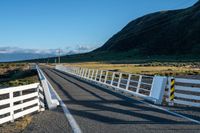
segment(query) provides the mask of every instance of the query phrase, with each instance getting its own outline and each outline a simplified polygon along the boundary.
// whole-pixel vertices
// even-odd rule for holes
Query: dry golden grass
[[[28,115],[21,118],[14,121],[16,122],[10,123],[6,123],[2,125],[0,125],[0,133],[18,133],[23,131],[30,123],[32,119],[32,116]],[[10,86],[15,86],[28,84],[36,82],[38,82],[38,78],[37,75],[30,75],[32,76],[23,75],[26,77],[19,79],[17,79],[6,82],[0,82],[0,87],[3,86],[3,87]],[[2,64],[0,64],[0,75],[2,75],[8,72],[8,71],[12,71],[18,69],[20,69],[20,71],[14,74],[22,73],[23,71],[27,71],[29,68],[28,64],[6,63]]]
[[[10,123],[6,123],[0,126],[0,132],[3,133],[17,133],[22,132],[31,122],[32,118],[33,117],[29,115],[27,116],[26,116],[15,121],[16,122]]]
[[[198,67],[195,68],[191,65],[190,64],[181,66],[179,65],[170,65],[172,64],[166,65],[147,65],[147,66],[139,64],[113,64],[98,62],[87,62],[83,63],[72,63],[68,64],[66,63],[63,65],[70,66],[74,66],[87,68],[94,69],[109,70],[113,70],[123,72],[133,73],[138,74],[157,75],[194,75],[200,74],[200,68]]]
[[[0,63],[0,75],[1,75],[7,72],[7,71],[11,71],[17,69],[25,70],[29,69],[29,65],[24,63]]]

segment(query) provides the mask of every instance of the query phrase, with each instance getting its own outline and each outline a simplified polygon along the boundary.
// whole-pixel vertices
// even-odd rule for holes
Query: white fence
[[[166,84],[167,80],[167,78],[166,77],[154,76],[149,76],[133,74],[117,72],[110,71],[104,70],[99,70],[83,68],[75,67],[65,67],[61,65],[57,65],[56,68],[57,70],[65,72],[73,75],[85,80],[95,83],[99,85],[105,85],[105,86],[114,88],[118,90],[126,92],[136,96],[141,97],[145,99],[153,102],[157,104],[161,104],[164,93],[164,88]]]
[[[36,67],[37,71],[41,82],[42,86],[44,89],[44,93],[46,102],[49,109],[53,109],[57,107],[59,104],[59,102],[54,92],[53,88],[45,76],[41,69],[37,66]]]
[[[23,116],[34,112],[43,110],[44,109],[44,105],[43,100],[44,100],[43,91],[42,87],[39,86],[39,83],[35,83],[35,84],[26,85],[17,87],[12,87],[8,88],[0,89],[0,124],[10,121],[13,121],[18,118],[23,117]]]
[[[175,84],[174,88],[175,90],[174,94],[174,98],[171,102],[169,98],[170,96],[170,90],[171,86],[170,85],[170,81],[172,77],[169,77],[168,79],[168,83],[167,90],[168,88],[167,98],[167,102],[169,102],[171,104],[178,104],[185,105],[189,106],[200,107],[200,80],[189,79],[179,78],[175,78]]]

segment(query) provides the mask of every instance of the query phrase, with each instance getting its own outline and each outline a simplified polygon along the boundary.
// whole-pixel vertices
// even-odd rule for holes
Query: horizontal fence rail
[[[170,105],[178,104],[190,106],[196,107],[200,107],[200,80],[191,79],[177,78],[170,77],[169,76],[168,81],[167,92],[168,90],[167,96],[167,100],[166,100],[169,104]],[[171,93],[170,92],[172,88],[171,79],[174,79],[174,91],[175,92]],[[171,96],[171,100],[170,98]]]
[[[44,110],[44,105],[43,100],[44,102],[44,97],[42,93],[43,91],[42,87],[38,85],[40,84],[39,83],[35,83],[33,84],[15,87],[6,88],[0,89],[0,124],[2,124],[6,122],[13,121],[16,119],[24,116],[31,113]]]
[[[133,95],[138,96],[158,104],[161,104],[163,95],[164,93],[164,88],[167,80],[166,77],[154,76],[150,76],[134,74],[124,73],[111,71],[103,70],[91,69],[75,67],[65,67],[61,65],[57,65],[56,68],[57,70],[71,74],[85,80],[93,82],[100,85],[106,85],[104,86],[115,88],[122,91],[129,93]]]

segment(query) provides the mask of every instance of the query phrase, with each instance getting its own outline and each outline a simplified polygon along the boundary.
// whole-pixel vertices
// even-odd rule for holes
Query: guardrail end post
[[[154,76],[152,85],[150,95],[151,98],[155,99],[154,104],[160,104],[158,105],[162,104],[164,94],[166,85],[167,85],[167,77],[163,76]]]
[[[174,77],[170,77],[168,80],[168,85],[169,85],[168,89],[169,87],[168,93],[169,91],[169,95],[167,96],[169,96],[169,100],[168,105],[170,106],[174,106],[174,102],[175,94],[174,96],[175,90],[175,78]]]

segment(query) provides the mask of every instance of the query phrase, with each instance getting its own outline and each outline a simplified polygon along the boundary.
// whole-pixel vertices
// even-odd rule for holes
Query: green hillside
[[[156,13],[149,14],[132,21],[127,25],[120,31],[112,37],[101,47],[89,53],[72,55],[64,56],[60,59],[64,62],[73,62],[96,61],[108,61],[131,62],[137,62],[160,61],[200,61],[200,0],[194,5],[186,9],[156,12]],[[33,60],[31,61],[38,62],[47,62],[47,60],[50,62],[54,62],[56,58],[48,58],[50,59]]]
[[[119,32],[112,37],[101,47],[95,50],[95,52],[103,52],[101,51],[109,52],[113,51],[114,52],[125,52],[132,50],[135,54],[142,55],[150,55],[148,56],[157,55],[181,55],[185,54],[192,55],[198,55],[200,52],[200,1],[191,7],[186,9],[171,11],[164,11],[151,14],[142,17],[135,20],[131,22],[126,26]]]

